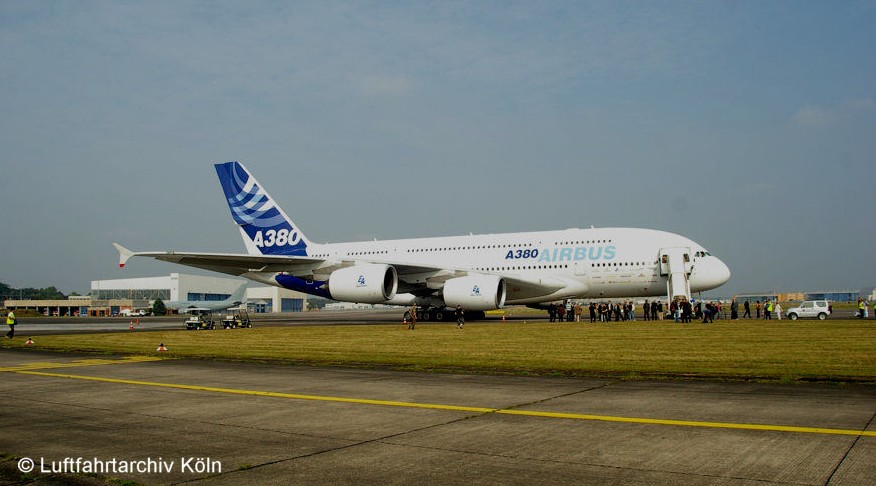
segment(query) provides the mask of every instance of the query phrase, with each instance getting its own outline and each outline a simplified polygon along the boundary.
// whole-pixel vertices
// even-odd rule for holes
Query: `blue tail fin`
[[[240,228],[242,236],[250,254],[307,256],[307,248],[310,243],[258,182],[240,162],[214,164],[233,218]]]

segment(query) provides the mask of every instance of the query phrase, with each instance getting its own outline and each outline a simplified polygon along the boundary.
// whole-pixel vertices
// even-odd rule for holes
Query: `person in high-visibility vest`
[[[7,314],[6,319],[6,323],[9,327],[9,331],[5,334],[6,338],[11,339],[13,338],[14,334],[15,325],[18,324],[14,314],[14,311],[10,310]]]
[[[857,317],[860,318],[864,318],[865,314],[866,305],[863,299],[859,299],[858,304],[858,312]]]

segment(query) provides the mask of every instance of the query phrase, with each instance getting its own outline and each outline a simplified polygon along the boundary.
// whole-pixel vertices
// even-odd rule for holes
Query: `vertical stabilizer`
[[[214,164],[234,221],[238,224],[249,254],[306,256],[309,242],[301,231],[296,228],[294,224],[246,168],[243,164],[236,162]]]
[[[245,295],[248,283],[244,282],[232,293],[228,300],[230,300],[233,304],[242,303],[246,303]]]

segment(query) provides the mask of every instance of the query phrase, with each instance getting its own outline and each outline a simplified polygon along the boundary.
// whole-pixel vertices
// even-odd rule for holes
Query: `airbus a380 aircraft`
[[[537,232],[476,235],[328,244],[313,244],[297,227],[241,162],[228,162],[215,165],[231,213],[245,243],[248,254],[157,252],[133,252],[116,243],[122,268],[131,256],[143,256],[246,278],[339,301],[401,305],[418,304],[429,318],[436,318],[448,307],[461,306],[468,311],[484,311],[500,308],[507,304],[525,304],[536,307],[544,303],[573,298],[596,298],[662,296],[669,298],[689,298],[691,293],[715,288],[730,280],[729,267],[699,244],[680,235],[655,230],[627,228],[598,228]]]

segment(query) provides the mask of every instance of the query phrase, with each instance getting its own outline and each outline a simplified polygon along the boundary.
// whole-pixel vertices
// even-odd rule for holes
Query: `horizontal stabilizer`
[[[310,273],[313,269],[324,265],[327,260],[315,258],[288,256],[209,253],[171,252],[134,252],[116,243],[112,243],[120,253],[119,264],[122,268],[130,257],[148,257],[163,261],[185,265],[231,275],[240,276],[251,271],[268,272],[301,272]]]

